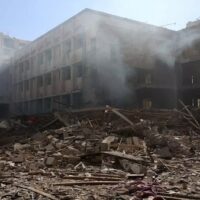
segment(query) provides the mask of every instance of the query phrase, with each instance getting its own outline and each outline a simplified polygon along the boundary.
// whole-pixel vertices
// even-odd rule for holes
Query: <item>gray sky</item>
[[[140,21],[159,26],[162,26],[167,24],[176,23],[165,27],[170,29],[177,30],[184,28],[188,21],[193,21],[200,17],[200,0],[0,0],[0,31],[8,34],[11,36],[23,39],[31,40],[35,39],[46,32],[79,12],[85,8],[89,8],[132,19]]]

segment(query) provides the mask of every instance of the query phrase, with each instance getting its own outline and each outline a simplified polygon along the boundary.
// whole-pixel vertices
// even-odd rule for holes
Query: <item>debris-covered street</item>
[[[132,199],[200,199],[200,167],[199,152],[200,152],[198,114],[199,110],[191,110],[187,107],[180,111],[176,110],[124,110],[108,107],[89,109],[29,117],[23,117],[4,120],[0,122],[1,132],[0,161],[0,195],[1,199],[82,199],[86,200],[99,199],[121,199],[125,200]]]

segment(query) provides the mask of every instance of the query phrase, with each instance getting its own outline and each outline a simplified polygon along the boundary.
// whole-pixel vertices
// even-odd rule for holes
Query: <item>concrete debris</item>
[[[31,147],[30,144],[25,144],[15,143],[13,148],[14,148],[15,153],[16,152],[21,151],[27,149]]]
[[[9,129],[10,127],[9,123],[7,122],[9,121],[4,120],[0,122],[0,129]]]
[[[104,110],[100,109],[92,110],[88,109],[80,112],[65,112],[50,116],[33,116],[37,124],[33,126],[24,119],[9,119],[4,121],[20,121],[20,123],[13,123],[12,129],[0,129],[0,199],[80,199],[84,200],[93,199],[142,199],[200,199],[200,176],[199,172],[200,162],[200,147],[199,142],[200,136],[197,128],[189,123],[184,117],[184,113],[173,110],[164,111],[156,110],[152,111],[124,110],[108,107]],[[187,111],[197,126],[200,120],[197,116],[196,111]]]
[[[53,166],[55,163],[55,158],[53,157],[47,157],[46,161],[45,162],[46,166]]]
[[[15,163],[22,163],[24,160],[24,156],[20,154],[21,155],[13,155],[12,161]]]

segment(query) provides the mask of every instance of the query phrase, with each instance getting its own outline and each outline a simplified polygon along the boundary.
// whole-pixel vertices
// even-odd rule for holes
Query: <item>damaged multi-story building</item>
[[[8,96],[7,103],[10,113],[15,114],[30,114],[51,112],[57,110],[61,110],[65,108],[72,108],[93,106],[110,104],[111,105],[150,108],[173,108],[177,107],[179,97],[191,105],[200,105],[200,100],[198,94],[198,61],[195,61],[199,54],[198,50],[193,54],[193,49],[198,48],[197,42],[200,37],[196,28],[200,26],[196,25],[190,23],[187,28],[180,31],[174,31],[164,28],[88,9],[85,9],[62,24],[56,27],[27,45],[22,49],[16,52],[6,67],[8,71],[7,82],[8,89],[7,92]],[[194,61],[190,53],[195,57]]]

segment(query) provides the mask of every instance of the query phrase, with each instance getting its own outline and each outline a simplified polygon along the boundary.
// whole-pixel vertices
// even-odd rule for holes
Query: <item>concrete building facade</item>
[[[113,105],[150,108],[150,107],[161,108],[175,108],[180,95],[180,84],[177,78],[177,60],[175,44],[180,40],[177,32],[163,28],[135,21],[88,9],[87,8],[62,24],[37,39],[15,54],[10,62],[7,66],[9,85],[9,98],[10,112],[13,114],[30,114],[51,112],[55,110],[62,110],[69,107],[75,108],[109,104]]]

